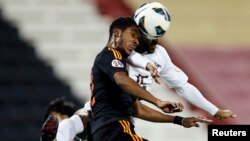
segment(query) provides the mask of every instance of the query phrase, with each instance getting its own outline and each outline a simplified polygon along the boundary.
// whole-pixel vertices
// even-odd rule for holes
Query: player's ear
[[[114,37],[117,38],[115,37],[120,37],[122,31],[120,30],[122,29],[115,28],[113,32]]]
[[[116,30],[115,28],[113,33],[114,35],[114,41],[115,47],[117,47],[119,40],[120,42],[120,37],[122,32],[121,29],[116,28]]]

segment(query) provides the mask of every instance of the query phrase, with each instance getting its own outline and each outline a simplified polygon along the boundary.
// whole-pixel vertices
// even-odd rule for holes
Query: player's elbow
[[[134,117],[140,118],[141,112],[141,103],[138,99],[134,102],[133,107],[133,113],[132,113]]]

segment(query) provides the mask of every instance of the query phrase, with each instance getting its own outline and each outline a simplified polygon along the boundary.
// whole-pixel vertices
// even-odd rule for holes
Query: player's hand
[[[195,127],[199,127],[199,124],[197,123],[212,123],[213,121],[212,120],[201,117],[186,117],[188,118],[183,118],[182,125],[182,126],[186,128]]]
[[[220,120],[220,122],[223,122],[223,119],[232,118],[236,117],[235,113],[234,115],[232,111],[228,110],[218,110],[216,114],[213,116],[218,120]]]
[[[183,111],[184,105],[183,107],[182,103],[178,102],[165,101],[161,101],[158,106],[163,112],[168,113],[180,112]]]
[[[160,78],[159,73],[157,69],[157,66],[150,62],[148,62],[146,66],[146,70],[148,70],[151,74],[152,78],[154,79],[157,84],[160,84]]]

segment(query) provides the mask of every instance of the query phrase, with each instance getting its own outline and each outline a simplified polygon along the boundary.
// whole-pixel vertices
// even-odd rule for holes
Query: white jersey
[[[83,123],[79,115],[74,115],[69,118],[70,119],[65,119],[59,123],[59,127],[58,128],[56,137],[56,141],[81,141],[81,139],[77,138],[76,135],[84,131],[84,128]],[[80,115],[86,115],[89,113],[87,112],[91,110],[90,101],[86,102],[83,108],[78,111]]]
[[[158,68],[158,72],[160,77],[170,88],[174,88],[178,94],[185,98],[187,100],[191,103],[213,115],[215,115],[215,114],[219,109],[205,98],[203,96],[197,88],[191,84],[187,82],[188,78],[186,74],[180,69],[173,64],[167,52],[162,46],[158,45],[157,44],[154,53],[145,53],[141,54],[134,52],[132,53],[128,59],[128,63],[127,67],[130,78],[134,80],[143,87],[149,90],[154,79],[152,77],[150,73],[146,70],[145,71],[146,65],[149,61],[155,64]]]
[[[162,46],[158,45],[156,45],[155,52],[153,53],[144,53],[140,55],[144,57],[145,58],[143,63],[141,60],[143,60],[143,59],[139,59],[139,53],[133,52],[131,56],[128,59],[129,65],[128,63],[128,68],[129,76],[134,80],[140,84],[140,85],[148,90],[152,87],[151,86],[153,79],[148,71],[144,68],[143,69],[141,64],[145,65],[147,60],[153,63],[158,67],[158,71],[161,78],[170,88],[174,88],[179,87],[186,83],[188,79],[187,75],[180,69],[173,64],[167,52]],[[135,67],[138,66],[140,67]]]

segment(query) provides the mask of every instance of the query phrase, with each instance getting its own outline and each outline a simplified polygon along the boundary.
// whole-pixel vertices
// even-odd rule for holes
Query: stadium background
[[[95,55],[105,46],[108,36],[108,26],[114,17],[132,15],[133,11],[143,3],[149,1],[141,0],[60,0],[0,0],[0,103],[1,107],[0,126],[0,141],[22,140],[31,141],[39,140],[39,131],[44,119],[43,115],[45,108],[50,101],[59,96],[64,96],[74,101],[80,107],[89,97],[89,74]],[[250,17],[249,6],[250,2],[246,0],[211,1],[200,1],[196,0],[184,1],[164,0],[160,1],[170,10],[172,18],[171,28],[161,41],[171,56],[174,62],[188,74],[190,81],[202,91],[204,96],[220,107],[231,109],[238,116],[233,120],[228,120],[224,124],[249,124],[250,120],[249,101],[250,97],[249,93],[250,71],[250,50],[249,31]],[[207,141],[206,127],[187,129],[171,124],[158,124],[135,120],[137,133],[153,141],[173,140],[178,141],[188,140]],[[180,100],[174,93],[165,86],[156,86],[152,90],[159,97]],[[186,116],[200,115],[209,116],[205,113],[184,102],[186,109],[181,115]]]

